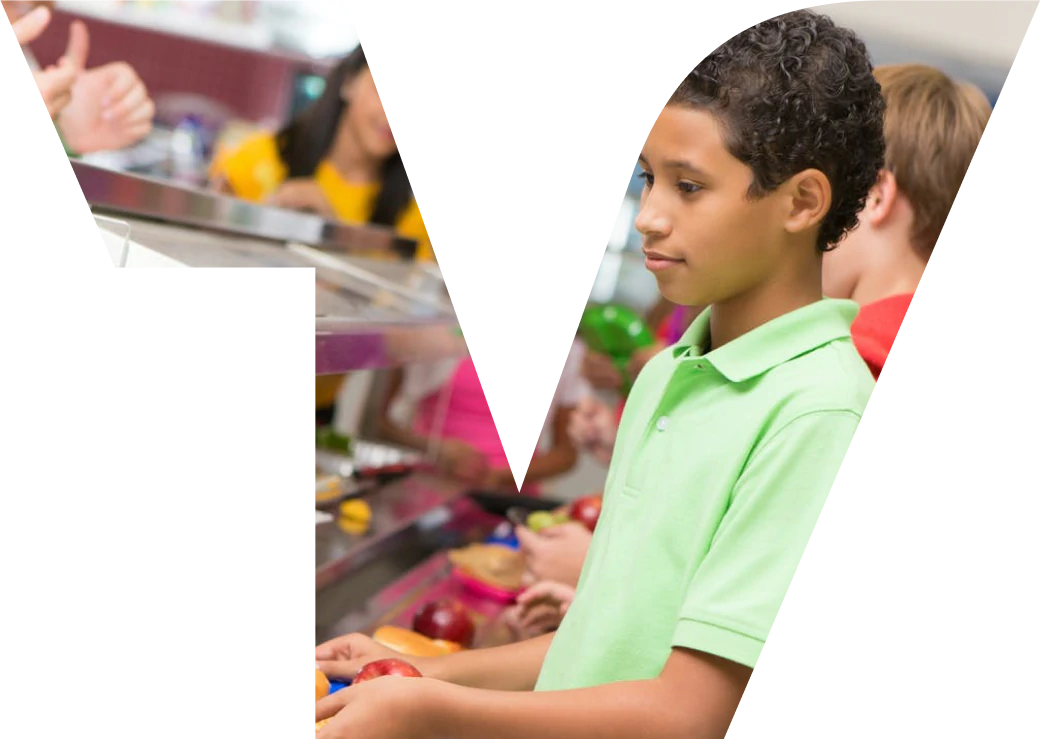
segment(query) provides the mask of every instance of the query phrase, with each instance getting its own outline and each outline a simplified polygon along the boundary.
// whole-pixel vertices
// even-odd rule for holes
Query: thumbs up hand
[[[78,153],[115,150],[131,146],[145,137],[151,131],[155,107],[143,82],[134,69],[124,62],[114,62],[91,69],[85,69],[89,50],[89,36],[85,25],[77,21],[71,24],[69,42],[62,60],[80,71],[71,90],[71,100],[61,113],[57,123],[67,144]]]
[[[73,61],[63,57],[58,63],[47,68],[33,72],[33,77],[50,116],[54,118],[65,109],[71,100],[71,91],[79,72]],[[49,25],[51,20],[50,10],[45,7],[39,7],[12,21],[12,28],[19,46],[28,45],[40,37]]]

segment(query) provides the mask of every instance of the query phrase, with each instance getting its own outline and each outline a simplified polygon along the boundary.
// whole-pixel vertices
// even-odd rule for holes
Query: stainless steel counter
[[[72,159],[71,164],[88,203],[95,212],[111,215],[134,216],[214,231],[261,238],[277,242],[297,242],[344,252],[380,251],[411,256],[416,251],[416,241],[398,236],[391,228],[350,225],[326,220],[315,215],[268,207],[208,191],[195,189],[158,179],[107,169]]]
[[[408,596],[414,598],[436,586],[448,586],[446,565],[442,555],[445,550],[485,538],[501,520],[486,514],[466,496],[464,486],[429,473],[420,473],[377,489],[362,496],[372,509],[372,523],[369,532],[360,537],[343,531],[335,520],[316,526],[317,591],[316,604],[316,638],[321,641],[351,630],[367,630],[399,612]],[[431,558],[439,558],[440,565],[430,565]]]
[[[316,533],[317,569],[317,586],[319,590],[338,580],[345,578],[373,559],[393,549],[401,537],[413,529],[419,533],[426,533],[455,525],[474,511],[475,507],[463,498],[465,491],[463,486],[430,473],[419,473],[398,481],[390,483],[362,496],[372,510],[372,519],[369,531],[360,537],[343,531],[335,522],[319,526]],[[462,499],[461,505],[452,505]]]

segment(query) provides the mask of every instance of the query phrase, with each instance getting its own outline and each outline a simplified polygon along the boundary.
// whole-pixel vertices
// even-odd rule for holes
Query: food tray
[[[358,497],[368,491],[373,486],[351,479],[345,479],[337,475],[318,475],[316,479],[316,508],[325,509],[333,508],[346,500]]]
[[[469,592],[481,598],[487,598],[505,604],[512,604],[523,590],[509,590],[492,585],[471,575],[460,568],[454,567],[451,575]]]

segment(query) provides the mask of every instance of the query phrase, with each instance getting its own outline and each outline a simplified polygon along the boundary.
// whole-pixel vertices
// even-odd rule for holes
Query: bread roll
[[[441,640],[432,640],[413,631],[394,626],[382,626],[373,635],[374,640],[384,646],[406,655],[416,657],[430,657],[441,656],[460,651],[461,646],[452,642]]]

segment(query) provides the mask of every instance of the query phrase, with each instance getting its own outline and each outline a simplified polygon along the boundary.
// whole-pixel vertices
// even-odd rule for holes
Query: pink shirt
[[[508,468],[508,461],[472,360],[469,356],[459,362],[447,383],[421,397],[416,404],[412,424],[413,429],[423,436],[455,439],[466,443],[483,453],[490,468]],[[581,348],[576,345],[570,353],[543,429],[544,435],[560,407],[574,407],[590,390],[580,374]],[[522,492],[536,495],[540,491],[537,485],[527,484]],[[421,371],[417,366],[410,371]]]
[[[437,392],[431,393],[420,401],[416,410],[414,425],[415,431],[425,436],[435,435],[466,442],[484,454],[490,467],[497,468],[508,466],[507,459],[472,360],[468,357],[459,364],[448,385]]]

